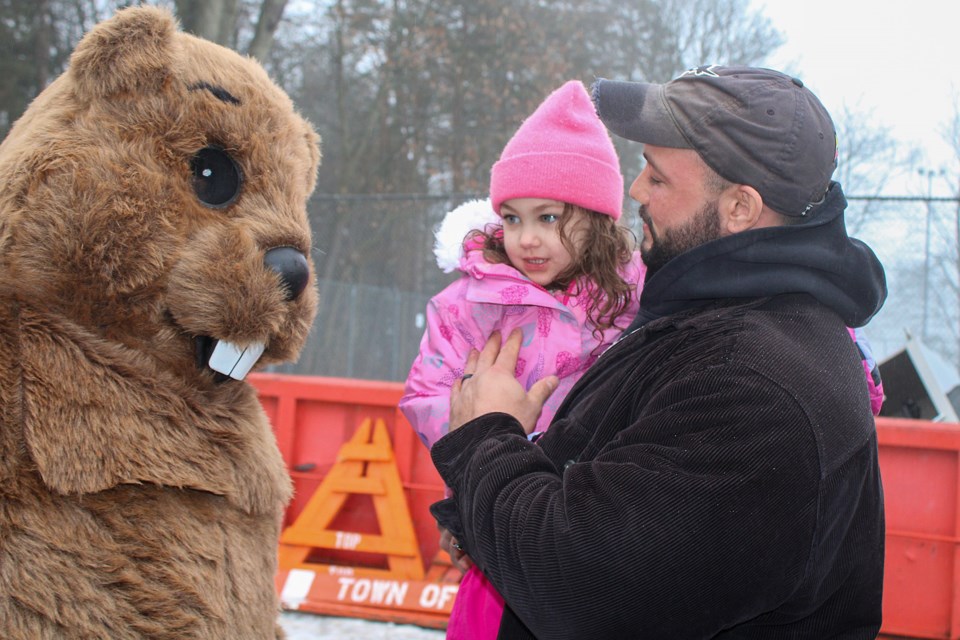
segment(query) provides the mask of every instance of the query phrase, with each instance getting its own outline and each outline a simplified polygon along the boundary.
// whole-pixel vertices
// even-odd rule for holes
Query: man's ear
[[[733,184],[721,193],[719,200],[719,210],[723,235],[730,235],[757,227],[762,226],[764,206],[762,198],[756,189],[747,185]]]

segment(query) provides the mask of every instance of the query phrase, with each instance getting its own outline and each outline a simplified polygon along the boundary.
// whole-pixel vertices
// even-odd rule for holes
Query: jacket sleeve
[[[449,410],[450,390],[453,384],[463,373],[463,368],[470,350],[481,338],[467,321],[460,317],[461,305],[456,305],[456,296],[452,294],[455,283],[429,301],[426,311],[426,329],[421,341],[419,353],[412,366],[405,385],[404,394],[399,403],[399,408],[428,448],[449,431]]]
[[[816,518],[819,459],[804,413],[790,396],[765,378],[725,374],[715,381],[705,372],[698,378],[664,385],[637,415],[635,398],[620,397],[584,414],[565,415],[544,437],[543,448],[527,441],[514,417],[498,413],[483,415],[440,440],[432,450],[433,461],[455,497],[434,511],[444,527],[463,532],[460,542],[534,636],[546,638],[618,637],[626,628],[637,638],[711,638],[720,631],[775,607],[792,593],[806,572]],[[586,462],[553,463],[574,453],[561,450],[562,444],[607,428],[610,422],[622,423],[599,454]],[[712,404],[709,413],[703,410],[704,397]]]

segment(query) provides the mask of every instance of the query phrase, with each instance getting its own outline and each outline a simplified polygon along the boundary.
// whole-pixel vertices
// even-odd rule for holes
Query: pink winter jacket
[[[639,292],[643,279],[644,268],[637,251],[622,275],[627,281],[636,285],[637,290],[626,311],[617,321],[619,328],[605,330],[601,341],[594,336],[579,297],[563,292],[549,292],[531,281],[510,265],[486,263],[480,250],[472,250],[460,262],[461,277],[430,300],[426,314],[426,329],[421,342],[419,355],[413,363],[399,407],[428,447],[449,431],[449,395],[452,384],[462,375],[465,362],[471,348],[481,349],[489,336],[498,329],[505,337],[516,327],[524,333],[515,376],[527,389],[544,377],[555,373],[560,379],[559,385],[545,405],[535,430],[542,431],[549,425],[561,401],[594,360],[616,339],[637,313]]]
[[[481,349],[492,332],[499,330],[505,336],[518,326],[524,334],[515,375],[527,389],[546,375],[556,374],[560,384],[544,406],[535,431],[545,431],[561,402],[575,383],[602,352],[608,348],[636,315],[645,269],[637,251],[623,273],[625,280],[635,285],[635,293],[624,314],[617,319],[618,328],[608,329],[599,341],[588,322],[580,297],[563,292],[549,292],[531,281],[510,265],[488,263],[478,248],[469,252],[459,260],[460,278],[430,300],[426,314],[426,329],[421,342],[419,355],[413,363],[399,407],[428,448],[449,431],[449,395],[452,384],[462,375],[465,362],[471,348]],[[503,599],[477,568],[473,567],[461,581],[447,629],[447,640],[467,639],[490,640],[496,638],[503,610]]]

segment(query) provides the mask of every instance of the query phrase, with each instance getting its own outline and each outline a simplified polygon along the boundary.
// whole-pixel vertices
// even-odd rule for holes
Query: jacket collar
[[[480,303],[508,305],[531,305],[569,311],[577,297],[564,292],[550,292],[532,281],[510,264],[486,262],[481,250],[470,250],[461,260],[460,270],[469,276],[466,292],[467,300]]]

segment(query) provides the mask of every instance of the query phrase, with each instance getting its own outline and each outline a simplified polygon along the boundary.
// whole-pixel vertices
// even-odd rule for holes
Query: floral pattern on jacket
[[[606,330],[598,341],[584,311],[585,296],[568,292],[549,292],[531,281],[511,265],[487,263],[480,250],[471,250],[460,261],[461,277],[430,300],[426,313],[426,329],[421,342],[419,355],[413,363],[399,407],[428,447],[449,431],[449,398],[451,385],[463,374],[463,368],[471,348],[481,349],[489,336],[497,329],[505,336],[518,327],[524,334],[515,375],[527,390],[545,376],[556,374],[560,379],[559,385],[545,405],[537,424],[537,431],[545,431],[565,395],[598,356],[612,344],[637,313],[639,294],[645,270],[637,251],[623,271],[624,278],[637,287],[624,315],[617,319],[617,327]]]

